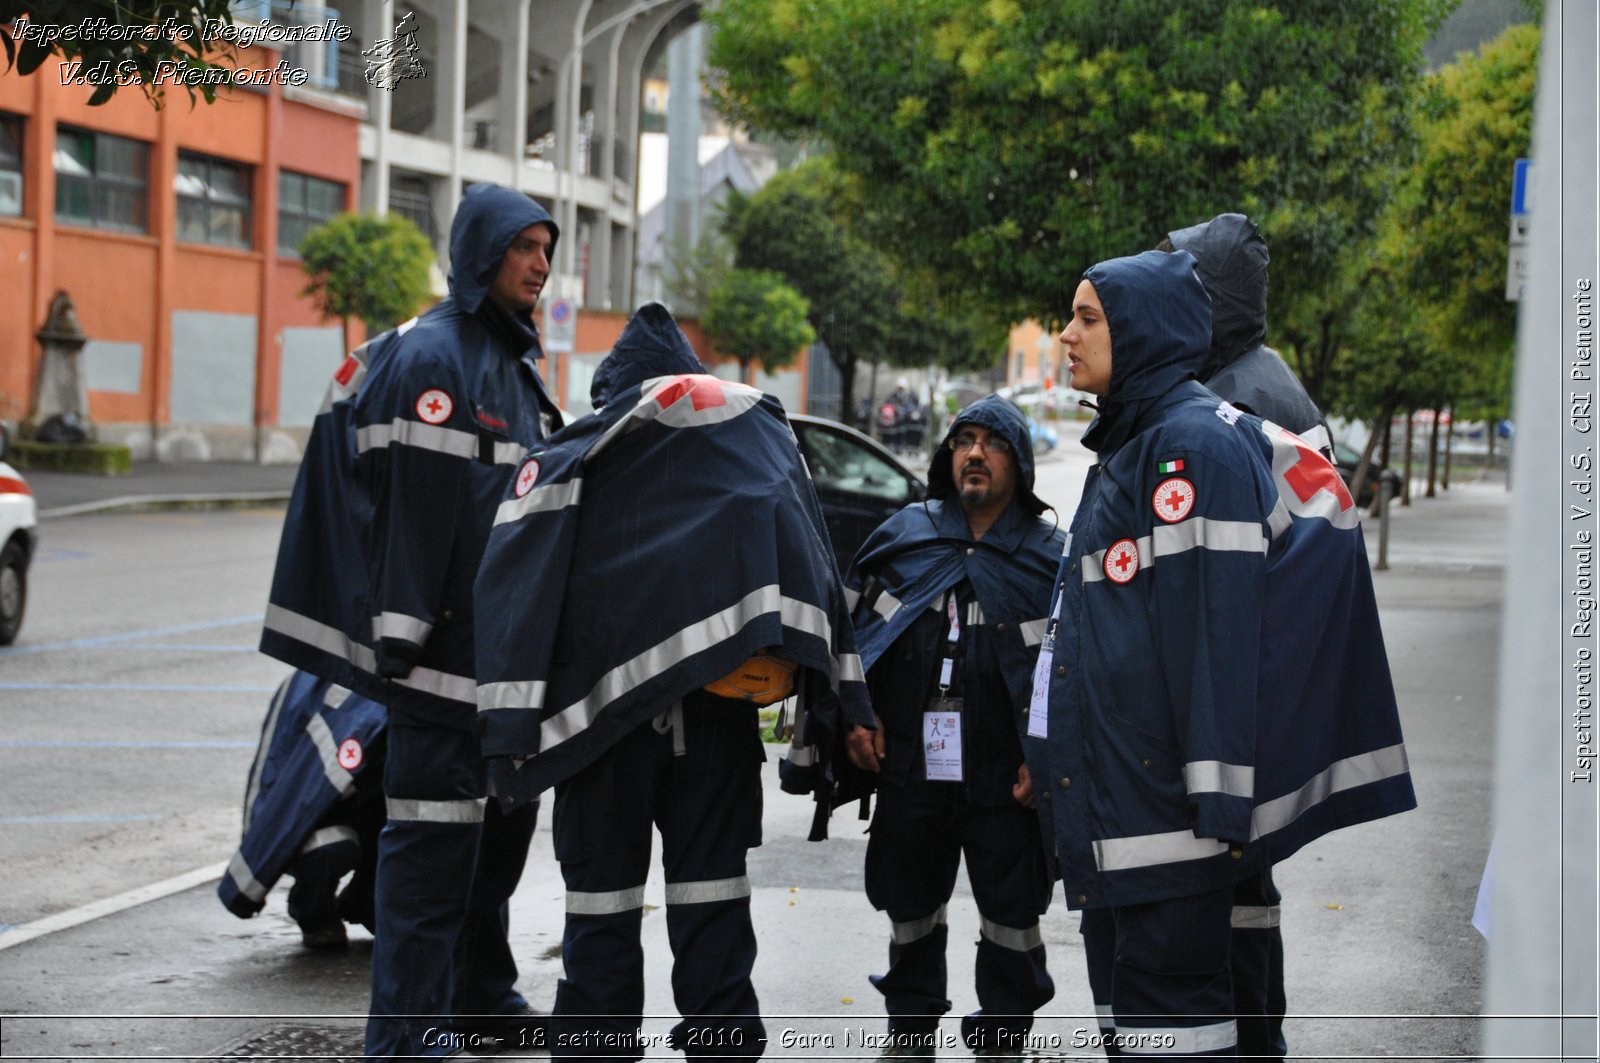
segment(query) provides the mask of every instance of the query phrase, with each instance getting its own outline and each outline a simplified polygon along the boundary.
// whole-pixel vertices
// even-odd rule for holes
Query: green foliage
[[[816,334],[807,320],[809,306],[805,297],[787,284],[781,274],[771,271],[735,269],[727,272],[722,284],[710,293],[701,322],[719,349],[738,358],[743,374],[747,376],[751,361],[759,361],[769,373],[791,363],[800,350],[814,342]]]
[[[204,29],[209,19],[231,24],[230,0],[0,0],[0,26],[25,17],[31,28],[24,35],[0,31],[7,64],[23,76],[33,74],[52,56],[82,63],[84,72],[105,71],[109,79],[98,81],[89,101],[92,106],[106,103],[124,83],[139,85],[153,104],[160,107],[166,84],[182,84],[193,102],[197,96],[209,103],[216,99],[217,85],[204,83],[204,72],[220,68],[213,60],[223,51],[223,41],[208,39]]]
[[[1311,0],[1271,7],[1256,0],[1064,0],[1040,5],[1011,0],[726,0],[706,17],[715,30],[709,52],[719,106],[729,117],[770,134],[826,141],[841,171],[858,178],[873,244],[932,276],[946,302],[977,300],[987,314],[1010,320],[1061,321],[1082,271],[1097,261],[1149,248],[1166,232],[1231,209],[1252,215],[1273,248],[1273,324],[1316,396],[1341,346],[1348,298],[1360,281],[1343,267],[1366,250],[1395,174],[1412,152],[1409,105],[1421,68],[1421,45],[1453,5],[1449,0]]]
[[[370,333],[379,332],[409,318],[430,295],[429,267],[433,259],[432,246],[412,221],[394,214],[381,217],[349,213],[337,216],[308,233],[299,248],[303,268],[310,279],[302,294],[311,296],[324,316],[364,320]]]

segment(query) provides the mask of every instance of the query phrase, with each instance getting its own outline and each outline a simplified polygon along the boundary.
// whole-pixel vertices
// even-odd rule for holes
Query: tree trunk
[[[883,441],[883,428],[877,415],[877,408],[879,401],[877,392],[880,357],[875,353],[870,364],[869,387],[869,396],[871,400],[869,414],[870,433],[881,442]]]
[[[1442,489],[1447,492],[1450,488],[1450,480],[1453,450],[1454,409],[1453,405],[1449,408],[1450,426],[1446,429],[1445,436],[1444,467],[1441,482]]]
[[[1442,418],[1442,411],[1435,402],[1432,425],[1430,431],[1427,482],[1425,497],[1430,498],[1436,497],[1436,485],[1438,465],[1439,437],[1440,422]]]
[[[839,419],[842,423],[853,426],[855,414],[854,407],[854,391],[856,358],[853,354],[839,355],[830,346],[828,350],[829,356],[841,374],[841,403]]]
[[[1408,410],[1406,422],[1404,489],[1402,493],[1402,505],[1408,507],[1411,503],[1411,487],[1413,471],[1414,422],[1415,410]]]

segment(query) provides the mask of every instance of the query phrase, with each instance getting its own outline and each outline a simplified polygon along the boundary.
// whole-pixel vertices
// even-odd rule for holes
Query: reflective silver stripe
[[[892,922],[891,930],[892,942],[899,945],[906,945],[922,939],[933,933],[937,928],[947,924],[947,905],[941,905],[938,909],[929,915],[920,919],[904,922]]]
[[[861,597],[861,591],[846,586],[844,589],[847,608],[850,613],[854,611]]]
[[[373,424],[357,429],[358,454],[396,444],[414,447],[462,458],[474,458],[479,450],[476,434],[404,418],[396,418],[388,424]]]
[[[1274,507],[1268,518],[1269,531],[1271,536],[1274,540],[1292,525],[1293,517],[1281,496],[1275,502]]]
[[[845,682],[864,682],[865,678],[861,660],[858,654],[845,654],[834,657],[834,667],[833,684],[836,690],[839,685]]]
[[[306,854],[320,848],[345,842],[351,842],[359,845],[359,836],[356,830],[347,826],[333,826],[316,830],[299,850],[301,854]]]
[[[1188,794],[1209,793],[1219,793],[1248,799],[1253,797],[1254,767],[1212,760],[1187,763],[1184,767],[1183,772]]]
[[[710,903],[741,899],[751,896],[751,886],[747,876],[739,876],[734,878],[675,883],[666,883],[665,898],[668,905]]]
[[[972,601],[969,605],[966,611],[966,623],[970,626],[976,626],[983,625],[985,621],[984,615],[980,603],[976,601]]]
[[[242,895],[258,903],[263,902],[268,889],[255,879],[252,868],[248,864],[242,852],[236,852],[228,865],[227,874]]]
[[[1032,647],[1041,644],[1048,629],[1049,617],[1026,621],[1019,624],[1019,630],[1025,647]]]
[[[362,671],[374,674],[376,666],[375,654],[368,646],[350,640],[339,630],[277,605],[268,603],[263,624],[266,629],[303,643],[347,661]]]
[[[1080,559],[1082,582],[1089,583],[1105,580],[1104,561],[1106,550],[1103,549],[1092,554],[1086,554]],[[1141,569],[1148,567],[1154,563],[1152,541],[1149,535],[1136,540],[1135,545]]]
[[[1149,835],[1097,840],[1093,842],[1097,869],[1103,872],[1114,871],[1208,858],[1228,851],[1228,845],[1218,840],[1197,838],[1190,830]]]
[[[1231,911],[1231,927],[1242,929],[1270,929],[1280,925],[1280,910],[1278,906],[1236,906]]]
[[[1024,930],[1005,926],[981,916],[980,931],[982,936],[994,944],[1012,951],[1027,952],[1042,945],[1041,927],[1036,923]]]
[[[827,615],[820,607],[784,595],[780,599],[779,608],[780,620],[783,625],[816,637],[826,642],[831,642],[832,627]]]
[[[476,693],[479,712],[497,709],[539,709],[543,707],[547,685],[545,681],[510,681],[478,685]]]
[[[1156,526],[1153,530],[1154,555],[1156,559],[1200,548],[1216,551],[1266,554],[1268,543],[1258,522],[1220,521],[1197,516],[1176,523]],[[1141,565],[1146,560],[1141,547]]]
[[[348,792],[354,785],[353,777],[338,761],[338,745],[324,718],[314,714],[308,720],[304,731],[317,750],[324,774],[329,784],[342,794]]]
[[[259,791],[270,742],[264,740],[258,747],[249,772],[244,802],[243,831],[248,834],[253,817],[253,810]],[[275,735],[279,715],[288,693],[289,683],[286,681],[279,686],[270,704],[268,714],[262,728],[262,735]]]
[[[328,687],[325,693],[323,701],[325,706],[334,710],[341,708],[351,695],[352,691],[345,687],[334,684]]]
[[[890,620],[901,607],[902,603],[884,590],[873,603],[873,610],[886,620]]]
[[[1334,793],[1405,774],[1409,769],[1404,744],[1397,744],[1336,762],[1313,778],[1296,791],[1258,806],[1253,815],[1252,840],[1286,827],[1301,815],[1322,802]]]
[[[1332,443],[1328,429],[1320,423],[1296,434],[1301,440],[1320,452],[1331,449]]]
[[[566,912],[570,915],[605,915],[616,914],[642,909],[644,901],[645,886],[641,885],[632,888],[607,892],[588,892],[568,891],[566,898]]]
[[[402,639],[420,645],[425,642],[434,625],[417,618],[395,612],[386,611],[372,619],[373,639],[392,638]]]
[[[811,767],[816,761],[816,747],[812,745],[791,745],[785,757],[787,762],[798,767]]]
[[[774,584],[751,591],[740,602],[687,627],[605,674],[585,697],[555,713],[541,724],[541,750],[547,751],[583,731],[606,706],[636,687],[677,664],[735,635],[754,618],[780,610],[780,589]]]
[[[395,684],[453,701],[463,702],[468,705],[477,705],[477,687],[475,679],[418,666],[413,668],[407,677],[391,679]]]
[[[509,499],[500,503],[495,513],[494,526],[516,521],[531,513],[556,511],[579,503],[582,495],[582,477],[575,477],[570,480],[535,487],[522,497]]]
[[[1122,1053],[1126,1055],[1154,1055],[1197,1054],[1235,1047],[1237,1043],[1236,1023],[1233,1019],[1216,1024],[1194,1027],[1130,1027],[1118,1024],[1116,1030]]]
[[[486,799],[422,800],[389,797],[386,803],[388,819],[419,822],[468,824],[482,822]]]
[[[519,464],[527,450],[520,443],[501,441],[495,443],[493,449],[494,463],[499,464]]]
[[[1112,1004],[1096,1002],[1094,1006],[1099,1028],[1103,1031],[1111,1031],[1115,1029],[1115,1023]]]

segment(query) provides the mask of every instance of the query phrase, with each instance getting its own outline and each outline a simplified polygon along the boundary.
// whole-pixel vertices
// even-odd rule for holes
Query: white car
[[[27,575],[37,539],[37,514],[35,500],[25,480],[13,467],[0,459],[0,645],[8,645],[14,641],[22,624],[27,599]]]

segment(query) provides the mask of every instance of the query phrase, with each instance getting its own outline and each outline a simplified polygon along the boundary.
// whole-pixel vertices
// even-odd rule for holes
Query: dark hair
[[[1172,243],[1169,237],[1163,237],[1158,243],[1154,245],[1153,250],[1168,253],[1174,253],[1177,249]]]

